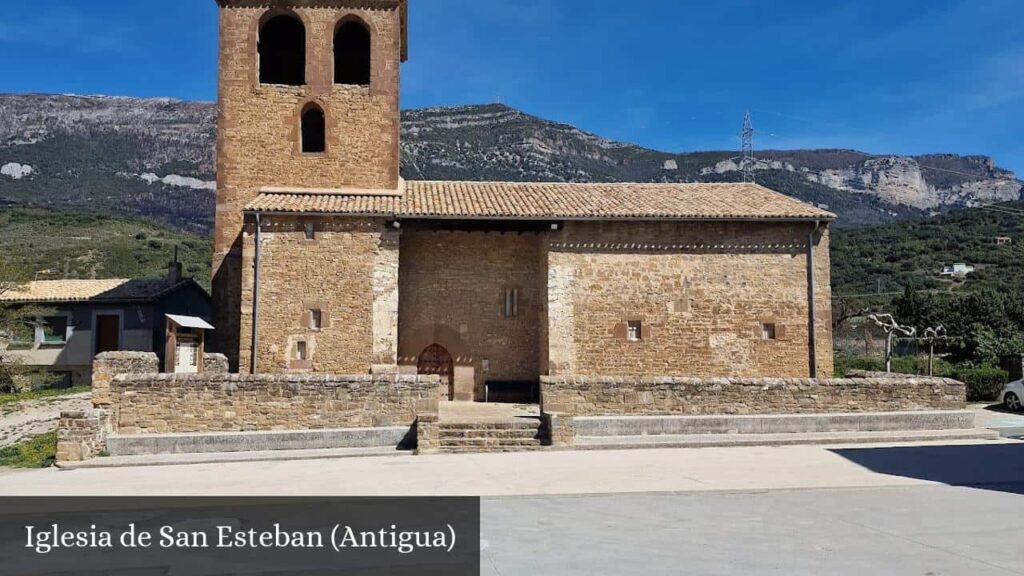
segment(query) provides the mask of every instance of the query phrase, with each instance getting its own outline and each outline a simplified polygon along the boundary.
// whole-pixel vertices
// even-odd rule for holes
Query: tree
[[[21,358],[10,350],[12,342],[17,341],[21,335],[33,334],[39,319],[52,314],[52,310],[33,304],[8,304],[0,303],[0,391],[15,391],[29,387],[33,381],[46,383],[52,379],[48,372],[25,365]],[[29,280],[25,271],[10,263],[0,260],[0,297],[23,289]]]

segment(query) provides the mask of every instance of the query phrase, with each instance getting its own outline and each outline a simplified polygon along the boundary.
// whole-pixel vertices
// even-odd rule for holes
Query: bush
[[[956,366],[949,376],[963,382],[967,385],[967,401],[992,401],[996,400],[1001,389],[1009,380],[1009,375],[1005,370],[987,364],[976,367],[968,366]]]

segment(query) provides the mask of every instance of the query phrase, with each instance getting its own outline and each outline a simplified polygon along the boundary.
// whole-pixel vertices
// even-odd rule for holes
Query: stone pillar
[[[440,445],[439,410],[439,401],[435,398],[418,400],[416,406],[417,413],[416,426],[416,437],[417,445],[416,454],[429,454],[438,452]]]
[[[573,417],[569,415],[557,412],[542,412],[542,426],[547,432],[552,447],[559,447],[566,448],[575,446],[575,430]]]
[[[397,373],[398,355],[399,269],[400,230],[387,226],[382,232],[374,264],[373,285],[373,311],[372,326],[373,342],[371,371],[375,373]]]
[[[108,411],[103,409],[85,411],[63,412],[60,418],[57,431],[58,439],[56,459],[58,464],[65,462],[74,462],[88,460],[106,451],[106,438],[110,431],[110,415]]]
[[[203,358],[203,374],[225,374],[229,373],[229,361],[226,355],[211,353],[204,353]]]
[[[548,374],[552,376],[573,374],[575,370],[575,342],[574,327],[575,323],[574,306],[574,288],[576,280],[576,270],[574,265],[560,253],[553,249],[548,253],[547,288]]]
[[[160,372],[158,356],[154,353],[146,352],[105,352],[96,356],[93,361],[92,390],[92,402],[95,407],[106,407],[111,405],[111,383],[114,377],[119,374],[156,374]]]

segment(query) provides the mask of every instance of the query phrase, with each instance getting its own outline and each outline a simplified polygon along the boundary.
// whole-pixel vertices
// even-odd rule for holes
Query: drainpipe
[[[809,378],[817,378],[816,353],[817,342],[816,341],[816,312],[815,308],[816,298],[814,264],[815,257],[814,248],[815,238],[821,227],[821,221],[815,220],[815,225],[808,238],[807,253],[807,282],[808,304],[808,344]]]
[[[253,301],[252,316],[252,335],[251,366],[250,370],[252,375],[256,375],[258,371],[257,359],[258,341],[259,303],[260,275],[261,245],[261,217],[259,213],[255,214],[256,223],[255,242],[254,265]]]

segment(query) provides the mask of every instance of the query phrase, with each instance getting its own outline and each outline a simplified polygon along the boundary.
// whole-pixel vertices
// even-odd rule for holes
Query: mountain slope
[[[875,292],[898,293],[908,286],[940,292],[970,292],[989,287],[1001,291],[1019,290],[1024,284],[1024,268],[1019,264],[1024,256],[1024,202],[1008,202],[981,208],[971,208],[926,219],[902,221],[869,228],[835,231],[832,238],[833,290],[835,296],[856,295],[862,299]],[[940,275],[941,267],[955,263],[965,263],[976,268],[974,272],[962,278],[953,278]],[[997,243],[997,238],[1009,238],[1009,242]]]
[[[187,231],[207,233],[212,225],[215,183],[216,110],[214,104],[168,100],[47,95],[0,95],[0,204],[87,209],[140,216]],[[407,179],[432,179],[679,182],[739,180],[740,175],[733,151],[673,154],[610,141],[565,124],[547,121],[501,105],[418,109],[403,113],[402,172]],[[886,222],[952,207],[1020,199],[1021,182],[987,158],[944,155],[909,157],[876,156],[847,150],[759,151],[757,181],[802,200],[824,205],[841,216],[839,226],[854,227]]]

